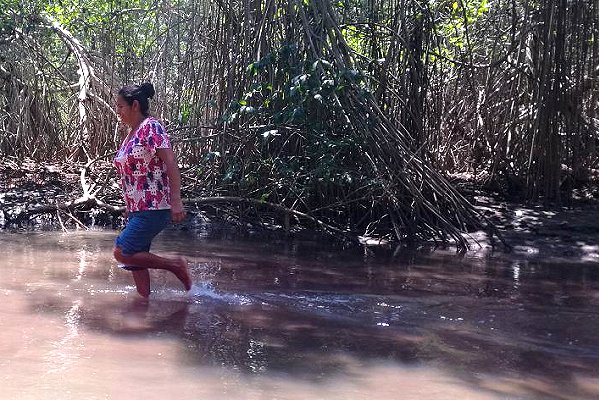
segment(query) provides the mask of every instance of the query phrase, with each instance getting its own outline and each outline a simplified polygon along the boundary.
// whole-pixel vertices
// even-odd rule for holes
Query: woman
[[[165,228],[171,219],[175,222],[184,221],[185,213],[181,197],[181,175],[167,135],[161,124],[148,114],[149,100],[155,93],[152,83],[145,83],[141,85],[129,85],[122,88],[118,93],[116,109],[119,120],[130,128],[120,147],[114,160],[115,165],[121,177],[121,185],[126,205],[127,224],[116,240],[114,251],[115,259],[131,271],[139,294],[144,297],[148,297],[150,293],[150,283],[149,268],[169,270],[183,283],[186,290],[190,290],[192,283],[186,260],[182,257],[172,258],[161,257],[149,252],[153,238]]]

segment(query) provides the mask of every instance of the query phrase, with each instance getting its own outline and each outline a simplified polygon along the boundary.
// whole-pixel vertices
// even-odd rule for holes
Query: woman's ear
[[[133,100],[133,103],[131,105],[132,109],[136,111],[140,111],[140,104],[138,100]]]

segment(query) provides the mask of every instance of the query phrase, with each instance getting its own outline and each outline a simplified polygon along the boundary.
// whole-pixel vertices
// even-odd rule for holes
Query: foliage
[[[255,140],[250,144],[256,146],[255,159],[244,158],[233,162],[248,164],[237,179],[241,189],[252,195],[258,194],[261,199],[276,202],[284,201],[289,193],[305,193],[307,198],[316,198],[318,192],[351,192],[365,186],[368,178],[361,172],[354,156],[362,150],[359,139],[352,135],[350,127],[343,117],[343,110],[335,95],[344,91],[350,85],[361,85],[364,77],[357,71],[336,68],[334,64],[324,59],[313,60],[300,53],[297,44],[289,44],[250,64],[247,70],[252,79],[248,89],[238,101],[233,101],[224,116],[224,122],[228,125],[237,123],[242,127],[254,126],[253,133]],[[327,199],[318,199],[314,207],[338,200],[333,196]],[[225,170],[225,179],[232,179],[231,168]]]
[[[596,1],[385,0],[295,1],[121,0],[0,0],[0,154],[85,161],[112,151],[118,140],[111,96],[122,84],[152,79],[157,90],[152,112],[167,123],[194,184],[192,193],[244,195],[302,210],[345,228],[372,232],[375,224],[388,235],[395,210],[402,229],[429,233],[437,229],[428,202],[440,191],[422,188],[440,182],[434,171],[409,169],[415,164],[433,166],[446,175],[470,176],[496,189],[529,199],[550,202],[567,201],[597,170],[597,70],[599,49]],[[81,82],[85,65],[91,68],[88,82]]]

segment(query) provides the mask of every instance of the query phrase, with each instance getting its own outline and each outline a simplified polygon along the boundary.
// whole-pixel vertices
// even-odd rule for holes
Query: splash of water
[[[231,304],[237,304],[242,305],[251,303],[250,299],[244,296],[236,294],[227,293],[223,293],[218,291],[214,288],[210,282],[204,282],[200,283],[194,283],[192,287],[188,293],[188,296],[196,300],[196,302],[200,300],[200,298],[208,298],[212,300],[225,302]]]

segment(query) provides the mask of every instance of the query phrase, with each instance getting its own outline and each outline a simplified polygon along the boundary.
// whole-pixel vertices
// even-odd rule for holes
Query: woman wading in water
[[[186,260],[182,257],[170,258],[162,257],[149,252],[153,238],[165,228],[171,219],[176,223],[183,221],[185,216],[181,195],[181,175],[168,137],[162,125],[148,113],[150,100],[156,92],[151,83],[144,83],[140,85],[127,85],[119,91],[116,104],[116,111],[120,121],[130,128],[120,147],[114,160],[115,165],[121,177],[121,185],[126,206],[127,224],[116,240],[114,251],[114,256],[124,269],[131,271],[139,294],[144,297],[148,297],[150,293],[150,280],[149,269],[162,269],[172,272],[182,283],[186,290],[190,290],[192,283]]]

